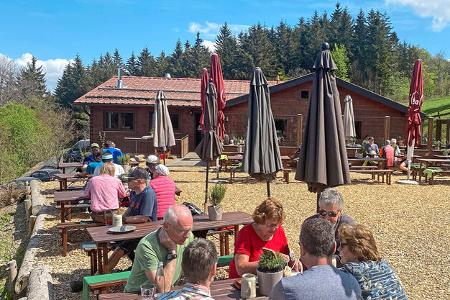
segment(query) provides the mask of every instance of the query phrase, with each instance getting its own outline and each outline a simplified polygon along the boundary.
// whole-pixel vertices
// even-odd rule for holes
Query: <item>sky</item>
[[[282,0],[227,0],[185,0],[181,1],[169,0],[50,0],[29,1],[17,0],[0,0],[0,58],[13,60],[20,66],[26,65],[33,55],[38,58],[38,64],[45,70],[48,89],[53,90],[66,65],[78,54],[86,65],[108,51],[113,52],[116,47],[124,59],[128,58],[133,50],[137,55],[144,47],[148,47],[153,55],[157,56],[162,51],[171,54],[177,40],[194,42],[197,30],[201,34],[204,44],[212,49],[220,26],[227,22],[231,29],[236,34],[252,25],[260,23],[268,27],[275,26],[282,20],[294,26],[302,16],[308,20],[316,10],[321,14],[325,11],[331,15],[335,7],[336,1]],[[446,58],[450,60],[450,12],[450,0],[363,0],[357,1],[339,0],[341,6],[346,7],[354,18],[361,8],[367,13],[371,9],[379,10],[389,16],[394,30],[401,41],[427,49],[433,55],[443,53]]]

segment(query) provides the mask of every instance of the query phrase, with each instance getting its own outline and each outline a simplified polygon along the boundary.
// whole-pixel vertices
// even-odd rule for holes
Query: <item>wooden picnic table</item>
[[[236,289],[233,285],[234,279],[228,279],[222,280],[214,281],[211,285],[210,289],[212,298],[216,300],[241,299],[240,294],[240,290]],[[140,300],[145,299],[139,295],[135,294],[127,293],[115,293],[113,294],[100,294],[98,299],[105,300],[116,300],[120,299],[127,300]],[[261,300],[269,298],[265,296],[260,296],[257,292],[257,297],[251,299]]]
[[[137,228],[133,231],[128,233],[118,234],[114,234],[108,233],[108,229],[112,226],[105,226],[86,228],[92,240],[97,244],[97,251],[99,266],[99,271],[101,274],[110,273],[111,271],[108,264],[108,243],[142,238],[151,232],[161,227],[164,221],[160,220],[160,221],[136,224],[132,224]],[[234,226],[234,231],[235,239],[239,230],[239,226],[249,224],[253,222],[252,216],[244,212],[224,212],[222,220],[216,221],[210,221],[207,214],[205,214],[194,216],[193,231],[197,231],[212,230],[230,226]]]
[[[62,173],[64,174],[56,174],[55,177],[59,182],[60,184],[60,190],[63,191],[68,189],[68,182],[74,182],[85,181],[89,179],[89,177],[82,177],[78,176],[75,174],[68,174]]]
[[[71,212],[70,214],[71,209],[70,205],[75,204],[73,203],[77,203],[81,200],[79,198],[83,196],[84,191],[82,190],[68,190],[64,191],[55,191],[54,196],[54,202],[59,205],[60,205],[61,209],[61,223],[64,223],[66,220],[66,211],[68,211],[67,216],[67,220],[70,221],[71,219]]]
[[[75,168],[82,167],[83,165],[83,163],[79,162],[61,162],[58,164],[58,168],[61,169],[62,169],[63,174],[65,173],[65,169],[68,168]]]

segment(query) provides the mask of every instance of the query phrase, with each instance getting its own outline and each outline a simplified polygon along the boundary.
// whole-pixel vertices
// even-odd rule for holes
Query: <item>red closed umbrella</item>
[[[208,84],[209,78],[208,74],[208,70],[205,68],[202,69],[201,82],[201,108],[202,108],[201,112],[200,121],[200,125],[203,130],[205,130],[204,118],[205,114],[206,98],[206,92]]]
[[[225,130],[224,123],[225,117],[223,111],[225,107],[226,98],[222,70],[219,55],[215,53],[211,55],[210,70],[211,79],[215,86],[217,94],[218,113],[217,124],[217,133],[219,138],[223,141],[224,137]]]
[[[421,133],[421,118],[420,114],[421,108],[423,101],[423,85],[422,66],[421,59],[417,59],[415,63],[411,80],[409,98],[408,121],[407,136],[407,140],[408,146],[413,146],[414,140],[417,147],[420,141]]]
[[[407,156],[408,166],[407,181],[409,181],[411,163],[414,151],[414,146],[419,145],[421,136],[421,125],[422,123],[420,114],[421,108],[423,101],[423,85],[422,64],[421,60],[417,59],[415,63],[411,80],[409,98],[408,120],[407,135]]]

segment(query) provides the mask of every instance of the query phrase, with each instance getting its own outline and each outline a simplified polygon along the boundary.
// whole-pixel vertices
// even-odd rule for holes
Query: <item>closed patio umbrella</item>
[[[344,129],[341,114],[341,108],[339,94],[336,84],[336,79],[333,71],[337,69],[330,52],[328,43],[323,43],[321,52],[317,56],[313,67],[315,71],[312,88],[311,96],[309,100],[308,115],[305,126],[303,139],[295,179],[306,182],[308,186],[309,191],[317,193],[317,199],[324,188],[329,187],[333,187],[350,183],[349,169],[346,151]]]
[[[414,184],[416,183],[409,180],[410,174],[410,168],[413,155],[414,151],[414,146],[418,146],[420,144],[421,134],[421,127],[422,123],[420,114],[423,101],[423,83],[422,66],[421,61],[419,58],[415,63],[412,76],[410,85],[409,100],[408,118],[407,137],[407,158],[408,164],[407,181],[398,182],[403,183],[410,183]]]
[[[153,144],[155,148],[164,153],[169,150],[169,148],[175,145],[175,141],[172,124],[168,110],[167,105],[167,101],[165,98],[163,91],[158,91],[156,98],[154,111],[153,118],[153,123],[154,137]]]
[[[261,69],[257,66],[254,70],[252,78],[250,82],[250,88],[248,104],[248,115],[246,144],[243,163],[245,172],[249,173],[250,177],[265,178],[267,182],[267,196],[271,197],[270,188],[270,181],[278,171],[282,169],[282,164],[278,142],[276,132],[275,123],[271,109],[270,98],[270,94],[267,81]]]
[[[206,96],[203,114],[204,116],[204,122],[203,135],[202,139],[199,144],[194,151],[200,156],[201,160],[207,163],[206,175],[205,190],[205,201],[204,205],[205,211],[208,197],[208,182],[209,170],[210,162],[216,159],[222,152],[222,145],[218,137],[216,132],[217,128],[217,107],[216,92],[215,88],[214,83],[210,80],[207,86],[206,92]]]
[[[214,52],[211,56],[210,67],[210,71],[211,79],[215,85],[217,97],[218,114],[217,121],[217,130],[218,136],[223,142],[225,130],[225,123],[224,125],[225,117],[223,111],[225,107],[226,96],[225,92],[224,85],[222,70],[219,55]]]
[[[343,122],[345,135],[346,140],[350,140],[356,137],[355,123],[354,119],[354,115],[352,99],[350,95],[347,95],[344,99],[344,124]]]

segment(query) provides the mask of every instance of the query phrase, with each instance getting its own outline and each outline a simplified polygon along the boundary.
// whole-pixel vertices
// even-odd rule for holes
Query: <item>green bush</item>
[[[210,193],[210,202],[212,206],[219,206],[225,196],[226,188],[223,184],[215,184]]]

